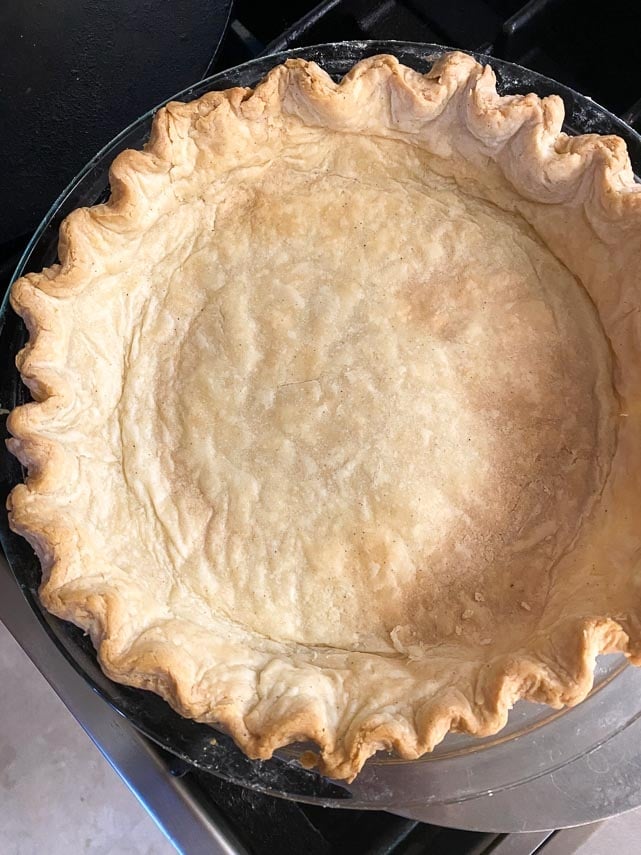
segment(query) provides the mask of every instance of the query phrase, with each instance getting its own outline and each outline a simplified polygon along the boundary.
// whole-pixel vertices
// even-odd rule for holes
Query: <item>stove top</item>
[[[143,737],[91,690],[52,644],[22,596],[5,563],[0,558],[0,616],[92,738],[181,851],[188,853],[308,853],[312,855],[395,853],[495,853],[516,855],[535,852],[560,834],[571,834],[563,851],[571,851],[577,840],[589,832],[537,832],[521,835],[502,835],[447,829],[377,811],[335,810],[290,802],[241,788],[179,762]],[[285,0],[276,5],[237,0],[225,40],[208,73],[212,74],[265,53],[324,42],[352,39],[392,39],[431,42],[482,52],[532,68],[589,95],[641,132],[641,79],[637,73],[634,5],[624,0],[611,0],[606,9],[574,0],[366,0],[327,0],[317,5],[301,0]],[[30,235],[6,242],[0,233],[0,285],[6,286]]]
[[[427,852],[434,855],[532,855],[553,842],[565,855],[595,832],[601,823],[585,828],[517,834],[500,834],[458,830],[410,820],[384,812],[329,809],[279,799],[233,785],[214,776],[189,767],[147,739],[95,693],[52,642],[19,589],[4,559],[0,554],[0,617],[99,749],[179,851],[185,855],[339,855],[416,855]]]
[[[276,11],[270,4],[256,4],[251,0],[237,0],[232,22],[221,50],[209,73],[238,64],[261,53],[340,40],[381,39],[435,43],[481,52],[519,64],[550,77],[590,97],[641,131],[641,81],[638,70],[634,5],[625,0],[612,0],[606,6],[587,4],[581,0],[398,0],[325,0],[316,6],[305,0],[283,0]]]

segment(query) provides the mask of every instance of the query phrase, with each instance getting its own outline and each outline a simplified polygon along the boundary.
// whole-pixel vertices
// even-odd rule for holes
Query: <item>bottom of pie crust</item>
[[[479,185],[464,186],[436,171],[440,162],[396,141],[377,141],[324,132],[313,142],[305,171],[285,157],[263,169],[249,189],[242,175],[216,210],[217,229],[201,237],[207,208],[187,219],[195,232],[180,233],[180,269],[154,296],[146,311],[159,320],[145,328],[120,406],[122,422],[136,426],[157,409],[156,432],[125,446],[125,468],[142,504],[154,504],[161,546],[170,555],[178,515],[188,519],[177,567],[184,597],[174,596],[173,611],[187,615],[196,607],[280,643],[419,656],[443,642],[487,646],[499,641],[501,623],[510,618],[509,645],[535,627],[548,593],[551,568],[571,544],[602,485],[612,448],[614,407],[609,351],[599,320],[581,284],[518,215],[481,197]],[[158,484],[181,484],[165,503],[157,502]]]

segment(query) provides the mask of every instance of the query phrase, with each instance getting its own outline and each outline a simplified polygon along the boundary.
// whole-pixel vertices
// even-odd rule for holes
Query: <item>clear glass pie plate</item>
[[[102,674],[90,642],[79,629],[44,612],[37,597],[40,572],[37,560],[26,542],[9,531],[5,518],[0,525],[1,542],[18,584],[53,641],[82,675],[106,701],[174,757],[236,783],[287,798],[339,807],[385,809],[412,813],[412,807],[455,804],[518,787],[572,763],[630,727],[641,715],[641,671],[627,666],[623,657],[609,656],[599,658],[594,688],[588,699],[574,709],[558,710],[525,702],[517,703],[504,730],[486,740],[451,733],[431,754],[410,762],[382,753],[370,759],[352,784],[330,781],[300,766],[297,759],[307,746],[293,746],[280,751],[272,761],[249,761],[227,735],[179,716],[154,694],[114,684]],[[263,57],[210,78],[176,95],[177,100],[190,100],[210,90],[255,85],[270,68],[290,57],[313,59],[335,77],[341,77],[358,60],[377,53],[393,53],[403,62],[424,72],[446,48],[437,45],[396,42],[345,42],[298,49]],[[122,149],[142,147],[148,138],[153,110],[126,129],[87,165],[52,207],[27,248],[15,275],[41,268],[56,261],[57,235],[61,220],[74,208],[103,201],[108,194],[108,167]],[[569,133],[616,133],[626,140],[637,174],[641,163],[641,138],[612,114],[570,89],[523,68],[488,57],[478,57],[491,62],[499,79],[500,92],[535,92],[540,95],[559,94],[565,101]],[[0,320],[0,397],[5,412],[28,398],[13,363],[27,333],[4,299]],[[3,495],[24,477],[19,463],[4,450],[0,452]]]

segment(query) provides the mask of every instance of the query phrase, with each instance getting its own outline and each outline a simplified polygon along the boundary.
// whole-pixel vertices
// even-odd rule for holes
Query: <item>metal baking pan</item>
[[[296,763],[301,747],[291,746],[269,761],[249,761],[228,736],[180,716],[155,694],[115,684],[100,671],[91,642],[78,628],[45,612],[36,596],[40,578],[39,562],[26,542],[8,529],[6,515],[1,515],[0,540],[19,587],[53,641],[96,692],[140,730],[182,762],[191,764],[235,783],[279,796],[337,807],[384,809],[446,824],[503,830],[547,827],[539,815],[528,818],[482,820],[477,806],[493,798],[498,808],[499,795],[525,791],[540,779],[551,780],[561,769],[577,768],[577,760],[602,749],[606,743],[623,745],[620,735],[639,731],[633,727],[641,715],[641,672],[626,666],[623,657],[600,657],[593,694],[575,709],[558,711],[525,702],[517,703],[506,728],[494,737],[482,739],[452,734],[431,754],[411,763],[382,753],[371,759],[352,785],[328,780]],[[210,90],[254,85],[274,66],[293,56],[316,61],[337,80],[359,60],[378,53],[392,53],[407,65],[424,72],[447,48],[438,45],[388,41],[334,43],[270,54],[216,75],[175,95],[178,100],[191,100]],[[122,149],[143,147],[149,135],[154,110],[132,124],[96,155],[56,201],[31,240],[15,272],[15,277],[56,262],[59,223],[76,207],[97,204],[108,197],[108,167]],[[567,133],[616,133],[626,141],[636,174],[641,171],[641,137],[615,116],[582,95],[539,74],[492,57],[477,55],[478,60],[492,63],[501,93],[535,92],[541,96],[557,94],[565,101]],[[0,309],[0,404],[5,412],[29,398],[14,366],[15,355],[27,339],[24,326],[9,308],[7,295]],[[3,447],[0,451],[0,488],[4,497],[24,476],[20,465]],[[608,816],[621,809],[604,798],[575,812],[577,823]],[[464,805],[474,803],[477,817],[466,825]],[[573,824],[573,816],[555,817],[554,826]]]

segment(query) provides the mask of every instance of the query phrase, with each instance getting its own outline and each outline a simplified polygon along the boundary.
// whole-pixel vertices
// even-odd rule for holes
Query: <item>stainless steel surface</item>
[[[204,805],[197,791],[185,780],[172,776],[157,749],[94,692],[64,658],[41,626],[22,595],[4,559],[0,553],[0,618],[72,713],[108,761],[154,818],[158,825],[180,852],[193,855],[249,855],[225,820],[211,804]]]
[[[493,844],[490,850],[491,855],[532,855],[539,850],[548,841],[552,838],[554,832],[543,831],[545,832],[534,832],[519,834],[509,834],[505,836],[497,842]],[[566,850],[567,853],[572,850]]]
[[[586,845],[592,837],[603,828],[604,824],[602,821],[588,826],[579,827],[555,832],[549,837],[541,851],[540,855],[567,855]],[[504,852],[498,849],[498,855],[512,855],[512,853]],[[510,840],[522,836],[520,835],[510,835]],[[602,850],[596,849],[594,853],[599,853],[604,854]]]
[[[484,855],[533,855],[537,853],[541,855],[569,855],[585,845],[593,835],[603,827],[604,822],[598,822],[591,825],[556,831],[547,831],[506,834],[497,841],[491,844]]]

